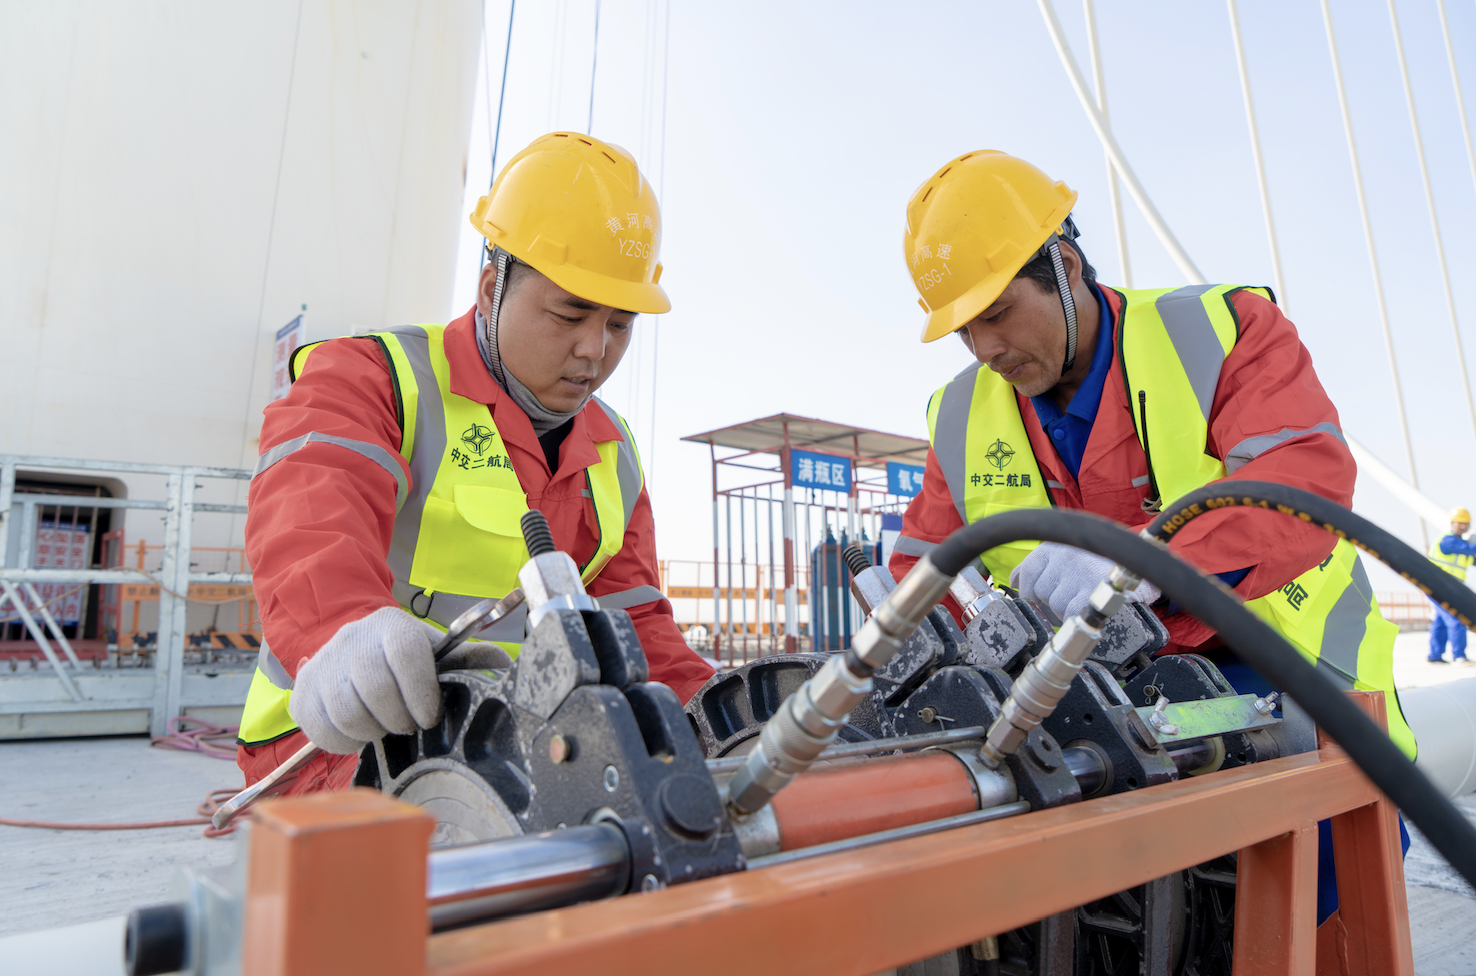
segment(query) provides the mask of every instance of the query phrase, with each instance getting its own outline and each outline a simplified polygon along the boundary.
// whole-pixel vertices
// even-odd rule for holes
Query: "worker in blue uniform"
[[[1459,506],[1450,512],[1450,532],[1430,547],[1428,555],[1432,562],[1462,581],[1466,579],[1468,569],[1476,560],[1476,542],[1467,541],[1464,537],[1470,528],[1471,516],[1467,509]],[[1448,640],[1454,664],[1468,666],[1474,663],[1466,655],[1467,631],[1460,621],[1437,603],[1434,608],[1436,616],[1431,626],[1428,659],[1430,663],[1446,663],[1444,655]]]

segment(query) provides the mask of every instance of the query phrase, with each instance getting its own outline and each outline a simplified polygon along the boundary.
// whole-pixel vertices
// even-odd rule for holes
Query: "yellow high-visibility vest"
[[[1467,574],[1467,569],[1476,561],[1476,557],[1462,554],[1446,554],[1441,551],[1441,540],[1437,540],[1430,548],[1428,552],[1428,558],[1442,569],[1459,579],[1465,581]]]
[[[1154,406],[1148,430],[1133,416],[1138,439],[1151,459],[1150,474],[1167,508],[1172,501],[1234,472],[1207,451],[1210,408],[1223,362],[1238,338],[1238,324],[1229,298],[1244,289],[1270,299],[1269,291],[1228,285],[1198,285],[1166,290],[1122,290],[1119,363],[1130,403],[1137,403],[1141,391]],[[1413,759],[1415,740],[1401,713],[1392,673],[1392,650],[1399,628],[1383,619],[1355,547],[1340,539],[1327,559],[1275,591],[1245,604],[1342,688],[1385,691],[1390,736]],[[957,509],[965,524],[1011,509],[1049,507],[1054,503],[1032,450],[1013,387],[977,362],[932,396],[928,410],[930,439]],[[998,547],[980,557],[985,571],[1003,583],[1038,543],[1025,542]],[[1236,467],[1263,451],[1309,431],[1286,431],[1254,439],[1225,453],[1236,457]],[[1343,435],[1330,424],[1320,424],[1313,431]]]
[[[444,628],[472,604],[487,597],[501,598],[518,585],[517,574],[529,557],[519,522],[529,507],[507,449],[486,404],[452,393],[442,325],[419,325],[371,334],[385,353],[395,383],[402,439],[399,452],[411,472],[408,484],[396,459],[380,445],[311,433],[276,446],[259,459],[256,475],[310,443],[330,443],[370,458],[391,473],[398,483],[394,532],[387,561],[394,578],[392,593],[405,610]],[[591,405],[607,414],[626,439],[597,443],[600,461],[585,470],[587,489],[601,534],[596,552],[580,571],[585,584],[590,583],[622,548],[628,523],[643,486],[642,469],[630,430],[617,413],[597,398]],[[238,741],[247,746],[261,745],[297,730],[288,710],[293,680],[264,643],[243,714]],[[525,615],[517,612],[486,634],[516,658],[521,640]],[[599,600],[602,607],[630,607],[661,597],[653,587],[641,587]],[[292,377],[297,377],[315,344],[297,349],[292,360]]]

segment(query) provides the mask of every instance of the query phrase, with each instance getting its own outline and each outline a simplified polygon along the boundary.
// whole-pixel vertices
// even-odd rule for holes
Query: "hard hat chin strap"
[[[500,308],[511,263],[511,254],[500,248],[492,248],[492,259],[496,267],[496,275],[491,303],[490,313],[486,318],[485,337],[490,356],[490,362],[494,376],[499,385],[506,389],[507,384],[503,370],[498,343],[498,327]]]
[[[1066,330],[1066,352],[1061,372],[1063,377],[1073,368],[1077,354],[1078,334],[1078,325],[1076,308],[1061,254],[1060,242],[1061,238],[1057,235],[1053,235],[1045,246],[1051,258],[1059,293],[1065,316]]]

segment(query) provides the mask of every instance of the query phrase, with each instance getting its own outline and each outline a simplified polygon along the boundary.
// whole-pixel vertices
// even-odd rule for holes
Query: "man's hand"
[[[441,718],[442,699],[432,647],[444,635],[437,629],[396,607],[384,607],[361,619],[345,625],[298,670],[289,706],[290,715],[313,743],[328,753],[351,754],[388,733],[407,734],[435,725]]]
[[[1011,573],[1010,583],[1024,599],[1046,604],[1064,621],[1086,608],[1092,590],[1108,575],[1115,564],[1108,558],[1057,543],[1043,542]],[[1128,602],[1154,603],[1161,595],[1159,588],[1145,580],[1134,590],[1126,594]]]

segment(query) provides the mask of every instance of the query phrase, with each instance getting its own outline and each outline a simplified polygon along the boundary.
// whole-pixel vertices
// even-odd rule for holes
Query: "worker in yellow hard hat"
[[[1456,507],[1449,512],[1450,531],[1430,547],[1428,555],[1432,562],[1457,578],[1465,581],[1468,570],[1476,559],[1476,542],[1467,541],[1465,537],[1470,529],[1471,515],[1465,507]],[[1444,656],[1448,641],[1453,663],[1467,667],[1473,663],[1466,655],[1467,632],[1465,626],[1437,602],[1433,601],[1435,618],[1431,625],[1428,662],[1439,664],[1447,663]]]
[[[1081,246],[1072,214],[1078,193],[1025,160],[997,151],[975,151],[948,161],[920,185],[907,205],[903,256],[924,313],[922,341],[958,337],[968,366],[933,395],[927,409],[931,443],[922,491],[910,502],[890,566],[897,578],[959,526],[1014,509],[1057,507],[1091,511],[1139,530],[1174,499],[1226,477],[1283,483],[1350,505],[1356,471],[1334,408],[1318,381],[1309,355],[1269,289],[1217,284],[1133,291],[1101,285]],[[1392,652],[1397,627],[1382,619],[1356,549],[1324,532],[1271,513],[1236,507],[1196,519],[1175,535],[1174,552],[1235,589],[1257,613],[1342,687],[1385,691],[1391,737],[1412,757],[1416,746],[1393,693]],[[982,571],[1063,617],[1079,611],[1113,564],[1106,558],[1055,543],[1014,543],[982,555]],[[1128,598],[1152,606],[1170,631],[1168,653],[1193,652],[1213,659],[1242,693],[1271,688],[1232,655],[1210,627],[1185,613],[1146,580]],[[1333,912],[1335,887],[1319,897],[1319,922]]]
[[[508,594],[528,556],[518,521],[532,507],[544,513],[557,546],[576,560],[588,592],[604,607],[628,610],[646,655],[652,680],[668,683],[685,701],[713,672],[689,649],[660,590],[651,507],[630,427],[594,395],[620,363],[641,313],[665,313],[671,306],[660,282],[661,215],[656,196],[627,151],[577,132],[543,135],[507,163],[470,218],[488,248],[474,307],[450,324],[406,326],[305,347],[293,356],[291,392],[265,411],[260,460],[250,490],[246,542],[266,637],[241,724],[239,760],[249,784],[276,767],[309,739],[325,751],[300,773],[288,793],[349,787],[360,748],[387,733],[411,734],[440,720],[441,695],[430,648],[448,624],[480,599]],[[455,652],[452,667],[505,667],[518,653],[524,624],[518,613]]]

